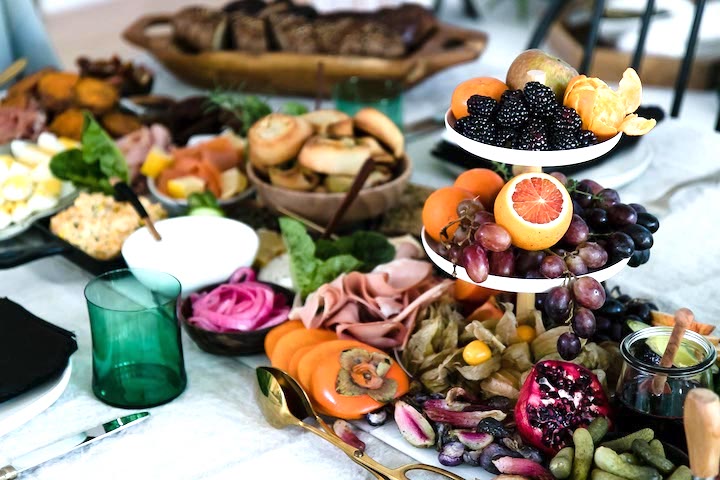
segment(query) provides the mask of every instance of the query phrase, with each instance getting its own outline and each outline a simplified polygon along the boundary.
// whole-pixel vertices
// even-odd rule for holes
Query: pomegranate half
[[[568,362],[550,360],[536,363],[521,389],[515,409],[515,419],[519,433],[527,443],[551,455],[555,454],[564,447],[572,444],[572,436],[575,429],[587,426],[594,418],[610,416],[610,405],[602,386],[595,375],[589,370],[579,365]]]

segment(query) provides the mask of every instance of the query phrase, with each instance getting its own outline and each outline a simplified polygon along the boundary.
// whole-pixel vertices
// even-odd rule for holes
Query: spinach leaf
[[[284,104],[281,111],[286,114],[291,115],[297,116],[302,115],[308,112],[308,108],[303,104],[298,102],[290,101]]]
[[[385,237],[377,232],[363,231],[356,231],[352,235],[339,238],[333,241],[322,239],[318,240],[316,244],[316,254],[318,258],[325,259],[338,255],[345,254],[351,255],[357,259],[362,263],[359,271],[368,272],[375,268],[377,265],[389,262],[395,257],[395,249]]]

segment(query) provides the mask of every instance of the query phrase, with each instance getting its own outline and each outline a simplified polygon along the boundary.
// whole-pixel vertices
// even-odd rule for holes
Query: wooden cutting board
[[[286,52],[272,52],[257,54],[229,50],[194,53],[185,52],[174,43],[170,29],[171,14],[152,14],[141,17],[123,32],[123,37],[132,44],[146,50],[176,76],[187,83],[203,88],[241,88],[245,91],[315,96],[316,92],[315,84],[318,64],[323,63],[327,96],[333,85],[351,77],[391,79],[400,82],[406,89],[448,67],[477,59],[486,47],[488,37],[485,33],[440,23],[435,31],[421,46],[408,56],[400,59],[331,55],[311,55]],[[157,33],[153,33],[161,26],[165,26]]]

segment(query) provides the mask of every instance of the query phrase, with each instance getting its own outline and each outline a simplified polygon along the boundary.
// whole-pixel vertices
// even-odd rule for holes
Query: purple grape
[[[456,265],[460,263],[462,255],[462,248],[458,245],[452,244],[446,253],[446,258],[451,262]]]
[[[645,212],[639,212],[637,216],[637,224],[641,225],[648,229],[651,233],[655,233],[659,228],[659,220],[653,215],[649,213]]]
[[[635,224],[637,220],[637,213],[628,205],[622,203],[618,203],[608,208],[608,219],[614,226],[621,227],[628,225]]]
[[[589,268],[595,269],[603,267],[607,262],[608,258],[608,254],[605,249],[604,249],[595,242],[586,242],[579,245],[577,250],[580,257],[587,266]]]
[[[579,244],[588,240],[589,236],[589,227],[579,215],[573,214],[571,222],[563,238],[563,241],[568,244],[574,246]]]
[[[538,310],[543,311],[544,309],[544,305],[546,297],[546,295],[544,294],[540,294],[540,293],[535,295],[535,309]]]
[[[582,346],[578,336],[567,331],[558,337],[557,348],[559,355],[565,360],[571,360],[577,357],[581,350]]]
[[[479,201],[472,199],[466,199],[459,202],[456,211],[459,217],[467,216],[468,217],[472,217],[478,212],[485,210],[483,205]]]
[[[650,255],[650,250],[649,249],[645,250],[636,250],[632,255],[628,263],[628,266],[633,267],[637,267],[641,265],[646,263],[649,259]]]
[[[591,208],[586,210],[585,211],[585,219],[588,225],[597,231],[601,232],[607,228],[609,223],[607,214],[606,210],[599,208]]]
[[[453,234],[452,242],[456,244],[461,244],[467,240],[469,235],[469,229],[461,225],[456,228]]]
[[[516,271],[520,273],[525,273],[531,270],[535,270],[539,268],[540,264],[545,256],[545,253],[541,251],[525,251],[521,250],[516,257],[515,266]]]
[[[584,179],[579,182],[579,185],[583,185],[585,187],[589,188],[590,192],[593,194],[598,194],[601,190],[602,192],[603,188],[600,184],[593,180],[589,179]]]
[[[560,321],[564,321],[568,316],[570,312],[570,306],[572,299],[572,295],[570,289],[564,286],[559,286],[551,288],[547,293],[544,304],[545,313],[553,320]]]
[[[479,226],[474,236],[476,244],[478,243],[488,250],[495,252],[501,252],[510,248],[511,244],[511,239],[510,235],[504,227],[495,223],[489,222]]]
[[[591,310],[596,310],[602,307],[606,298],[606,294],[604,289],[600,283],[592,277],[587,276],[576,279],[572,287],[574,298],[578,304]]]
[[[573,209],[573,213],[578,215],[582,217],[585,213],[585,209],[575,200],[572,200]]]
[[[571,323],[573,330],[579,338],[590,338],[595,333],[597,326],[594,314],[586,308],[580,307],[575,309]]]
[[[478,211],[474,216],[472,223],[478,227],[486,223],[490,222],[494,222],[494,216],[492,212],[484,211]]]
[[[634,243],[631,237],[625,233],[621,232],[613,232],[607,239],[607,250],[610,256],[621,258],[629,258],[634,252]]]
[[[643,205],[635,203],[630,203],[629,206],[633,208],[638,214],[643,213],[647,213],[647,210]]]
[[[561,277],[566,270],[566,266],[563,258],[557,255],[547,255],[541,263],[540,268],[540,273],[545,277],[550,279],[557,278]]]
[[[576,202],[582,207],[585,208],[590,207],[592,200],[592,193],[583,191],[577,190],[571,193],[571,199]]]
[[[581,257],[575,254],[570,254],[565,257],[565,263],[568,271],[575,275],[583,275],[589,272],[588,266],[585,263]]]
[[[565,174],[556,171],[554,172],[550,172],[549,174],[554,177],[558,180],[564,185],[567,185],[568,180]]]
[[[489,270],[490,274],[499,276],[512,277],[515,271],[515,262],[512,249],[499,252],[489,252]]]
[[[528,279],[541,279],[546,278],[540,273],[539,269],[534,269],[525,273],[525,278]]]
[[[630,236],[634,244],[635,250],[646,250],[652,247],[654,242],[652,234],[648,229],[640,225],[635,224],[626,226],[622,230],[623,232]]]
[[[621,322],[616,322],[610,326],[609,330],[609,334],[612,340],[616,342],[620,342],[623,337],[623,326]]]
[[[611,321],[608,317],[602,316],[597,316],[595,317],[596,323],[596,330],[599,332],[604,332],[608,330],[611,326],[612,322]]]
[[[606,209],[620,202],[620,197],[617,191],[613,189],[606,188],[600,191],[596,194],[596,198],[594,202],[594,206],[599,208]]]
[[[461,264],[466,270],[468,277],[476,283],[482,283],[487,279],[489,272],[489,264],[487,256],[482,247],[478,245],[470,245],[463,248],[461,258]]]

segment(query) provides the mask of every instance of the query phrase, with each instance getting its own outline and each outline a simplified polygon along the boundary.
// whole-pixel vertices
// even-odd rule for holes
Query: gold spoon
[[[14,62],[2,72],[0,74],[0,86],[10,81],[19,74],[26,68],[27,64],[27,59],[21,58]]]
[[[415,470],[424,470],[436,473],[452,480],[463,480],[462,478],[446,470],[429,465],[421,464],[408,464],[395,469],[391,469],[377,462],[363,452],[347,444],[335,435],[328,432],[329,428],[313,409],[307,395],[297,382],[289,375],[283,371],[272,367],[257,367],[256,372],[258,383],[256,390],[256,400],[263,414],[271,426],[280,429],[289,426],[296,426],[304,428],[326,440],[342,450],[353,461],[363,467],[380,480],[411,480],[406,476],[407,472]],[[315,418],[324,429],[318,428],[303,421],[308,417]]]

